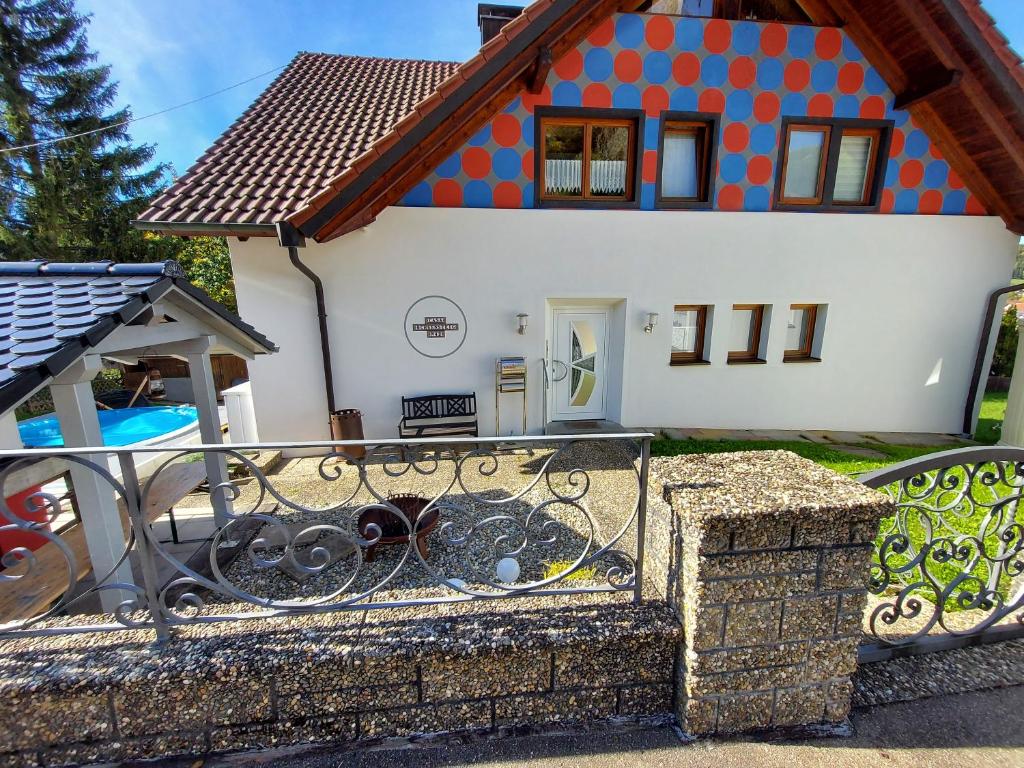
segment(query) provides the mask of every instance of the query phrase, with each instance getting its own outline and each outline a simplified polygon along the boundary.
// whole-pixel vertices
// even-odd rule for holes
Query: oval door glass
[[[603,313],[573,313],[557,314],[554,360],[564,364],[567,374],[562,380],[556,380],[553,417],[557,419],[586,418],[604,418],[605,382],[604,360],[606,341],[607,316]]]

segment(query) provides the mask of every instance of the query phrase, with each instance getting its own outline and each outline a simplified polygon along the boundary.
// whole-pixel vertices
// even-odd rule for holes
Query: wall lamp
[[[520,313],[516,315],[517,323],[517,331],[519,335],[525,335],[527,328],[529,315],[525,313]]]
[[[659,313],[648,313],[647,318],[647,322],[643,329],[646,334],[652,334],[659,320]]]

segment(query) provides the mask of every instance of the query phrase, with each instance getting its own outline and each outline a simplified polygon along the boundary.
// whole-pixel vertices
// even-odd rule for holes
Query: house
[[[524,9],[481,4],[479,21],[485,40],[479,54],[462,64],[301,53],[206,153],[141,216],[138,227],[183,235],[216,234],[228,237],[241,314],[281,339],[281,353],[250,364],[261,439],[326,438],[329,409],[359,408],[369,437],[394,436],[403,395],[476,392],[482,433],[495,434],[495,363],[506,355],[527,361],[526,430],[540,433],[553,421],[615,421],[629,426],[929,431],[960,432],[978,356],[989,355],[989,295],[1008,284],[1024,219],[1024,77],[1022,65],[976,0],[540,0]],[[521,395],[501,395],[502,435],[520,429]]]

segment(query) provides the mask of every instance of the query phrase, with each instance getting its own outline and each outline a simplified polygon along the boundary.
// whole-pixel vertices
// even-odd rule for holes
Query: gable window
[[[813,304],[793,304],[790,308],[790,314],[787,326],[784,356],[784,361],[815,360],[814,349],[816,333],[819,317],[819,305]]]
[[[706,362],[704,351],[708,312],[708,307],[704,305],[676,305],[674,309],[672,332],[672,346],[670,364],[675,365],[693,364]]]
[[[537,171],[539,200],[546,204],[563,205],[633,203],[636,199],[639,113],[626,110],[538,110],[540,117],[538,124],[538,167]]]
[[[713,196],[713,175],[710,170],[714,167],[719,116],[702,113],[664,112],[662,116],[659,153],[659,163],[656,196],[660,208],[694,208],[709,207]]]
[[[765,362],[760,356],[763,326],[765,311],[765,305],[746,304],[738,304],[733,306],[730,334],[730,344],[727,361],[731,363],[752,362]]]
[[[881,187],[880,159],[885,157],[892,123],[885,121],[842,120],[824,120],[805,118],[784,120],[775,208],[782,209],[856,210],[876,208],[879,202]]]

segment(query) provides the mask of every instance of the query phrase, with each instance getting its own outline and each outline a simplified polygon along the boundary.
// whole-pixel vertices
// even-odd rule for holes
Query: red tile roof
[[[405,60],[311,53],[300,53],[232,126],[202,156],[197,162],[138,218],[148,222],[272,224],[286,219],[313,197],[329,188],[331,180],[339,176],[347,167],[453,73],[459,64],[452,62]]]

